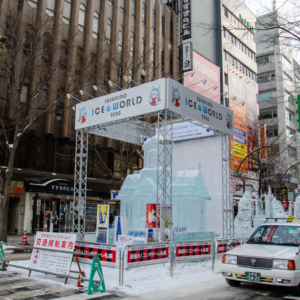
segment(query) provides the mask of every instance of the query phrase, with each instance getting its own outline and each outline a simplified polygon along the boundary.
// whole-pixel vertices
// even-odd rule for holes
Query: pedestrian
[[[55,211],[54,210],[52,219],[53,225],[53,231],[57,231],[58,233],[58,218],[57,211]]]
[[[74,218],[74,223],[76,226],[77,228],[78,224],[78,211],[76,209],[74,212],[75,216],[77,216],[77,217]],[[83,220],[82,216],[80,216],[80,226],[82,226],[84,221]],[[75,227],[74,232],[78,232],[78,229],[76,228]]]

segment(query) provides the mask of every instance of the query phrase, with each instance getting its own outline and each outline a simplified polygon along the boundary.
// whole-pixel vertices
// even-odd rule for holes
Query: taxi
[[[285,286],[294,287],[299,286],[300,280],[300,224],[297,219],[292,222],[279,222],[265,223],[258,227],[245,244],[236,248],[229,250],[222,258],[221,271],[222,275],[230,286],[238,286],[243,282],[247,282],[278,286]]]

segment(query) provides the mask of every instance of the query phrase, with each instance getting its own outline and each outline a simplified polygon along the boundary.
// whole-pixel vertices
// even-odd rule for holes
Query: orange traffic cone
[[[30,245],[27,240],[27,233],[25,229],[22,240],[23,241],[19,244],[22,245]]]

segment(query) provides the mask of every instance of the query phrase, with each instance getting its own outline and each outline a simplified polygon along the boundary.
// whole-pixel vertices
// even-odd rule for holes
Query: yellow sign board
[[[247,155],[247,153],[234,149],[232,149],[232,153],[233,155],[241,158],[245,158]]]
[[[234,141],[232,141],[232,147],[239,150],[246,152],[247,152],[247,146]]]

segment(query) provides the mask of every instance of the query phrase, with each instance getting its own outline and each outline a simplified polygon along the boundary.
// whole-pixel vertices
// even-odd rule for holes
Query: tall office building
[[[33,113],[30,117],[38,115],[42,108],[55,101],[60,100],[21,140],[18,148],[14,165],[8,223],[8,232],[21,234],[23,229],[33,233],[37,230],[45,230],[45,217],[48,211],[57,211],[59,216],[58,231],[68,231],[72,228],[75,140],[74,121],[75,113],[72,107],[79,101],[85,101],[91,97],[99,97],[122,88],[128,88],[141,83],[164,77],[177,78],[177,16],[171,8],[155,0],[2,0],[0,4],[0,36],[5,36],[6,43],[1,47],[1,62],[12,52],[16,41],[24,39],[24,46],[17,58],[16,77],[26,74],[22,87],[20,104],[30,102]],[[88,191],[86,229],[93,230],[96,225],[96,204],[107,203],[112,204],[112,210],[118,215],[118,201],[111,200],[111,192],[120,188],[121,178],[126,176],[128,168],[139,167],[139,155],[135,153],[125,162],[129,149],[126,144],[101,137],[92,137],[89,142],[89,152],[87,176],[87,187]],[[9,95],[10,78],[5,66],[1,63],[0,82],[0,98],[1,114],[5,115],[6,124],[13,127],[14,117]],[[27,100],[36,89],[37,79],[41,75],[52,74],[32,102]],[[32,54],[37,56],[34,72],[26,72],[26,63]],[[5,172],[7,164],[7,151],[0,151],[1,170]],[[2,129],[0,139],[2,150],[6,147]],[[37,53],[34,47],[38,36],[41,47]],[[3,46],[8,50],[3,52]]]
[[[280,22],[280,15],[276,11],[257,17],[255,38],[257,45],[257,55],[258,75],[257,80],[259,87],[259,92],[258,99],[260,114],[260,124],[266,124],[267,143],[273,146],[267,150],[267,171],[265,181],[266,186],[270,185],[277,198],[284,200],[284,205],[287,206],[286,198],[287,194],[286,187],[292,191],[297,187],[298,181],[298,177],[297,166],[288,169],[297,162],[297,156],[299,152],[297,148],[297,143],[298,137],[296,133],[298,129],[296,110],[297,111],[295,84],[299,86],[299,73],[298,64],[292,59],[293,55],[289,37],[281,35],[281,32],[273,25]],[[271,31],[267,28],[274,28]]]

